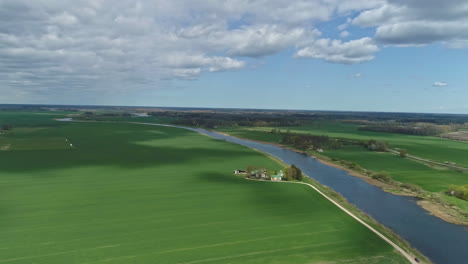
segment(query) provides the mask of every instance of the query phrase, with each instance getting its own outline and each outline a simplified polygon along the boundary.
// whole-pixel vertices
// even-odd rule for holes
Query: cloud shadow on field
[[[6,151],[0,152],[0,172],[14,173],[29,172],[36,172],[42,170],[74,168],[94,166],[115,166],[125,168],[137,168],[167,165],[176,165],[181,164],[195,167],[208,159],[215,162],[241,156],[258,155],[240,147],[230,146],[225,147],[209,144],[218,140],[201,137],[194,132],[181,129],[153,127],[147,128],[128,126],[120,127],[115,124],[75,124],[59,134],[65,138],[70,138],[75,147],[70,149],[60,150],[28,150]],[[45,139],[49,136],[57,137],[57,134],[50,134],[51,130],[47,131],[43,130],[36,140],[40,140],[42,135]],[[204,140],[200,144],[194,143],[198,139]],[[75,132],[71,129],[79,127]],[[154,131],[163,131],[160,134]],[[227,144],[220,141],[219,144]]]

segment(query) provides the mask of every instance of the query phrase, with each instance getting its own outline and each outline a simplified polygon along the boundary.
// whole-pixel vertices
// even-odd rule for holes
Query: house
[[[250,177],[261,178],[266,178],[268,177],[267,172],[267,170],[265,169],[257,169],[259,170],[254,170],[250,172]]]
[[[279,174],[273,175],[271,176],[271,180],[274,181],[281,181],[283,176],[283,171],[281,170],[277,173]]]
[[[248,172],[245,170],[235,170],[234,173],[237,174],[245,174]]]
[[[278,175],[272,175],[271,177],[271,181],[281,181],[282,180],[282,176]]]

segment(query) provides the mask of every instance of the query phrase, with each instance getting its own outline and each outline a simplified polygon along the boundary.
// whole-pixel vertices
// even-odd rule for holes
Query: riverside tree
[[[303,176],[302,171],[293,164],[289,167],[286,167],[284,170],[284,177],[288,180],[302,180]]]

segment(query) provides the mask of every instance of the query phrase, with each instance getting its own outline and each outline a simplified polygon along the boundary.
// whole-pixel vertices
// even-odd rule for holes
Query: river
[[[310,156],[276,146],[241,139],[202,129],[186,128],[212,137],[256,149],[276,157],[289,164],[294,164],[310,177],[327,186],[344,196],[347,200],[361,210],[405,239],[415,248],[431,259],[436,264],[455,264],[468,263],[468,227],[448,223],[429,214],[417,204],[416,198],[390,194],[370,184],[359,178],[352,176],[347,172],[324,164]]]

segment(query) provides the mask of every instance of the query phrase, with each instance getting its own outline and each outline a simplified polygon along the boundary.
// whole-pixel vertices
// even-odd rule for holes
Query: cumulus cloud
[[[338,63],[350,63],[369,60],[376,49],[366,41],[348,42],[320,39],[321,33],[314,27],[315,23],[327,21],[338,15],[347,17],[350,13],[377,7],[382,0],[358,0],[354,1],[336,0],[319,1],[297,0],[288,1],[276,0],[247,1],[243,0],[229,0],[221,2],[209,0],[187,0],[173,1],[159,0],[123,1],[99,0],[30,1],[22,0],[2,0],[0,4],[0,85],[1,89],[21,89],[32,96],[48,89],[71,93],[85,89],[114,89],[118,87],[157,86],[161,80],[173,79],[192,80],[204,73],[239,70],[247,67],[247,58],[257,58],[275,54],[285,50],[296,50],[299,57],[317,58]],[[365,53],[359,43],[371,50]]]
[[[349,36],[351,34],[349,32],[345,30],[345,31],[340,32],[340,36],[341,38],[345,38]]]
[[[437,87],[443,87],[448,86],[448,83],[444,82],[434,82],[432,86]]]
[[[323,38],[315,41],[307,47],[301,49],[296,53],[296,57],[303,58],[315,58],[322,59],[329,62],[337,63],[352,64],[368,61],[373,59],[375,54],[379,49],[375,43],[373,42],[371,38],[366,37],[360,39],[343,42],[340,40],[335,40]]]
[[[371,61],[379,50],[378,43],[396,45],[420,45],[439,41],[452,48],[464,48],[468,46],[468,5],[462,0],[443,1],[429,0],[325,0],[318,1],[302,0],[259,0],[255,1],[237,0],[216,1],[210,0],[181,0],[177,1],[157,0],[123,0],[119,1],[103,0],[50,0],[46,1],[2,0],[0,4],[0,88],[2,93],[16,89],[16,94],[35,96],[42,95],[51,90],[72,94],[77,91],[98,90],[132,89],[136,87],[159,87],[160,81],[170,79],[193,80],[204,74],[215,74],[214,72],[248,69],[247,62],[256,64],[256,59],[286,51],[294,53],[296,58],[320,59],[328,62],[350,64]],[[314,26],[337,18],[343,19],[344,23],[338,27],[341,37],[348,41],[327,38]],[[356,26],[377,28],[375,35],[348,40]]]
[[[468,1],[464,0],[450,0],[446,1],[434,0],[388,0],[380,6],[361,12],[352,22],[353,24],[364,27],[376,27],[375,39],[379,42],[384,44],[401,46],[422,45],[438,42],[442,43],[449,47],[465,48],[468,40]]]

